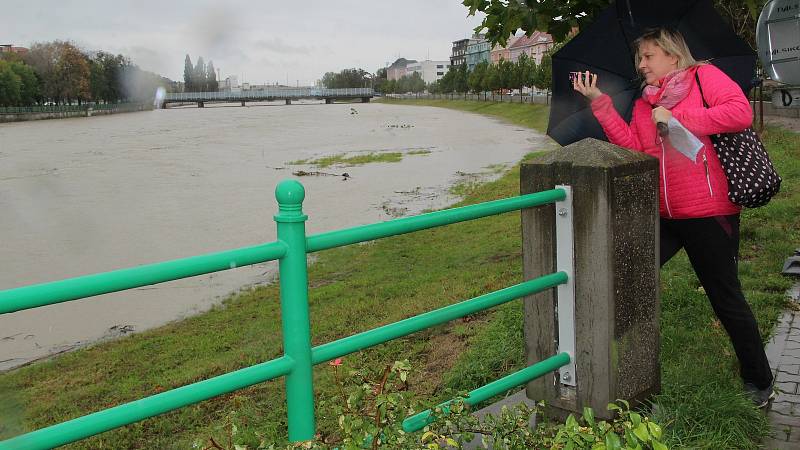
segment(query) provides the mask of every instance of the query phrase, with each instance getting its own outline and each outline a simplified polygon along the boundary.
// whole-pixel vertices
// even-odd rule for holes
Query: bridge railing
[[[200,101],[229,100],[234,101],[247,100],[278,99],[309,98],[348,98],[371,97],[375,94],[372,88],[351,88],[335,89],[313,88],[298,88],[296,89],[254,89],[235,91],[195,92],[171,93],[166,94],[165,101],[173,102],[185,101],[189,102],[194,101]]]
[[[0,442],[0,449],[40,449],[56,447],[278,377],[286,376],[288,427],[289,440],[295,442],[313,439],[315,434],[314,399],[311,368],[315,365],[523,297],[559,287],[559,328],[566,330],[555,354],[520,371],[472,391],[465,401],[469,404],[476,404],[505,391],[559,369],[574,371],[574,345],[572,284],[571,215],[562,213],[571,210],[571,189],[567,185],[536,193],[309,236],[305,232],[306,215],[302,211],[304,188],[298,181],[288,180],[277,185],[276,192],[279,209],[274,218],[277,223],[277,241],[254,246],[8,290],[0,291],[0,315],[33,308],[279,259],[284,356],[276,359],[47,427]],[[323,250],[554,203],[558,209],[561,222],[565,225],[559,233],[559,264],[555,272],[423,314],[315,347],[311,347],[307,273],[307,254]],[[405,420],[403,426],[407,432],[418,430],[431,422],[431,411],[427,410]]]

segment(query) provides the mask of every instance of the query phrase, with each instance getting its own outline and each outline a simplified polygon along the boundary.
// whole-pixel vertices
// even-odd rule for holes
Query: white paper
[[[673,117],[668,121],[668,127],[669,131],[668,138],[671,145],[673,147],[692,161],[696,161],[697,154],[704,144],[694,135],[684,127],[682,125],[678,120]]]

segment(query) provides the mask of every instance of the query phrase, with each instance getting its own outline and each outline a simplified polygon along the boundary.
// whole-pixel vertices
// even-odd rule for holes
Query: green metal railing
[[[305,194],[303,186],[295,180],[285,180],[275,189],[280,212],[273,217],[277,223],[277,241],[266,244],[8,290],[0,291],[0,314],[8,313],[83,298],[279,259],[284,355],[279,358],[41,429],[0,442],[0,450],[41,449],[56,447],[278,377],[286,376],[288,427],[289,440],[295,442],[314,439],[315,427],[312,369],[315,365],[529,295],[567,283],[568,275],[564,272],[553,273],[413,317],[312,348],[310,338],[307,272],[307,254],[322,250],[548,204],[566,199],[565,189],[557,189],[321,234],[306,237],[302,204]],[[473,391],[464,401],[469,404],[475,404],[569,364],[571,355],[563,352]],[[402,427],[409,432],[421,429],[432,420],[431,410],[427,410],[405,420]]]

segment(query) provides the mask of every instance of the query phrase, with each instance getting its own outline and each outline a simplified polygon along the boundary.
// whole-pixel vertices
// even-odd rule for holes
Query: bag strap
[[[702,86],[699,79],[698,70],[695,70],[695,73],[694,73],[697,84],[700,91],[704,107],[707,108],[709,107],[704,97]]]

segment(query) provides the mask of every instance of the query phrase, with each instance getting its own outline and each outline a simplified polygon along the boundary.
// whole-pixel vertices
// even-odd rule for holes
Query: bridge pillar
[[[326,104],[333,104],[333,99],[331,98],[326,98],[325,101]]]
[[[368,103],[370,102],[370,98],[368,97],[362,97],[361,100],[362,103]]]
[[[241,102],[241,106],[244,107],[245,107],[245,102],[243,99]]]
[[[198,108],[204,108],[204,102],[200,101],[199,103],[198,101]]]
[[[285,102],[286,105],[291,105],[292,103],[291,99],[286,99]]]
[[[660,391],[660,364],[658,223],[659,182],[657,160],[639,152],[632,152],[603,141],[586,139],[543,155],[521,167],[521,190],[522,194],[551,189],[560,184],[571,186],[574,269],[570,277],[574,280],[575,312],[574,328],[576,373],[559,376],[557,372],[529,383],[525,392],[530,399],[546,401],[548,414],[562,418],[570,413],[582,414],[583,406],[591,407],[598,418],[609,419],[613,412],[607,411],[607,404],[620,398],[637,403]],[[522,210],[523,268],[526,280],[556,271],[556,206]],[[528,365],[558,353],[557,293],[554,289],[525,298],[524,304],[524,332]],[[567,214],[567,209],[560,209],[559,214]]]

